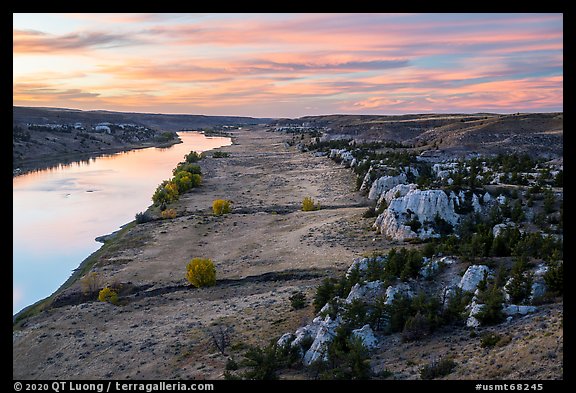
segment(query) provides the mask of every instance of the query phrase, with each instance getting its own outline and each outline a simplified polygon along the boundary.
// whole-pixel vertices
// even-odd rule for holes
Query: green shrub
[[[371,206],[363,213],[362,217],[365,218],[372,218],[377,216],[376,210],[375,207]]]
[[[291,296],[289,298],[291,305],[294,310],[301,309],[305,307],[306,307],[306,299],[305,294],[299,291],[297,292],[296,292]]]
[[[354,299],[349,303],[344,305],[341,315],[342,315],[342,325],[347,328],[351,330],[352,329],[361,327],[367,323],[368,313],[368,309],[366,303],[359,299]]]
[[[249,368],[243,375],[243,379],[256,380],[273,380],[278,379],[276,372],[282,365],[282,358],[278,348],[275,344],[271,344],[263,349],[259,347],[250,347],[248,351],[244,354],[245,359],[243,364]]]
[[[191,173],[186,171],[178,171],[171,181],[176,184],[179,193],[183,193],[192,189],[193,188],[198,187],[201,183],[202,179],[201,175],[195,173]]]
[[[214,265],[211,259],[203,258],[194,258],[188,263],[187,267],[186,278],[193,286],[198,287],[211,286],[215,285],[216,279],[216,270]]]
[[[185,162],[180,162],[177,166],[177,167],[173,169],[173,175],[175,176],[177,173],[182,171],[191,173],[192,174],[196,174],[201,175],[201,169],[199,165],[191,163]]]
[[[480,340],[480,346],[483,348],[489,348],[493,347],[500,341],[501,337],[499,334],[492,332],[486,332],[481,335]]]
[[[214,158],[226,158],[230,156],[230,154],[226,152],[216,151],[215,151],[212,156]]]
[[[504,298],[502,290],[493,284],[485,290],[480,292],[478,297],[480,303],[484,305],[479,312],[473,316],[479,321],[481,325],[492,325],[497,324],[503,321],[505,317],[502,307]]]
[[[421,339],[426,336],[430,334],[432,327],[429,319],[423,315],[419,312],[415,315],[407,319],[404,328],[402,332],[402,342],[416,341]]]
[[[370,365],[369,351],[364,345],[361,339],[357,337],[351,337],[349,331],[341,329],[337,329],[337,335],[328,347],[328,362],[319,362],[316,366],[319,372],[319,379],[342,380],[365,380],[372,378],[372,371]]]
[[[313,300],[314,309],[315,313],[319,312],[321,308],[333,298],[336,294],[336,284],[337,280],[333,278],[325,278],[317,288],[315,296]]]
[[[135,215],[135,217],[136,223],[139,224],[145,223],[153,220],[153,217],[149,214],[146,212],[140,212]]]
[[[517,258],[512,268],[509,284],[506,285],[506,290],[510,297],[511,303],[520,304],[529,299],[531,293],[531,289],[533,281],[533,274],[528,271],[525,258]]]
[[[233,371],[238,369],[238,365],[236,361],[232,358],[228,358],[228,359],[225,366],[225,370],[231,371],[229,370],[232,370]]]
[[[191,153],[186,154],[184,158],[187,163],[193,163],[199,161],[201,158],[202,160],[202,155],[194,151],[189,152]]]
[[[447,304],[443,311],[442,315],[444,323],[448,324],[452,323],[461,324],[466,320],[468,316],[466,312],[466,307],[470,302],[472,298],[473,294],[467,291],[464,291],[460,288],[456,288],[451,294],[447,301]]]
[[[424,366],[420,371],[420,378],[424,380],[429,380],[441,377],[448,375],[453,371],[456,366],[456,364],[453,360],[448,358],[445,358],[438,361],[433,360],[432,362]]]

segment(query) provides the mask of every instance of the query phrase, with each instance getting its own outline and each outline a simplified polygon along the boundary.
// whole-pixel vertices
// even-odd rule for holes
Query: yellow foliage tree
[[[231,211],[230,202],[231,201],[219,199],[218,200],[214,200],[212,205],[213,213],[218,216],[221,215],[229,213]]]
[[[302,211],[310,211],[319,210],[320,208],[320,203],[315,204],[313,199],[310,197],[305,197],[302,202]]]
[[[188,263],[187,267],[186,278],[193,286],[198,287],[211,286],[215,285],[216,279],[216,270],[214,265],[211,259],[205,258],[194,258]]]
[[[176,209],[170,208],[161,212],[161,217],[164,219],[171,219],[176,218],[177,214]]]
[[[117,292],[113,290],[109,287],[108,286],[104,288],[99,292],[98,300],[102,302],[108,302],[112,304],[117,305],[119,300]]]

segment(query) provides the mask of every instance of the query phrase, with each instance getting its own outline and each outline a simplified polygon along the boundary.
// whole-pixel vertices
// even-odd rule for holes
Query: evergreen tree
[[[563,294],[563,261],[554,261],[548,263],[548,270],[544,275],[544,279],[549,291],[554,294],[561,295]]]
[[[480,292],[478,297],[480,302],[483,306],[479,312],[475,314],[475,318],[479,321],[481,325],[492,325],[497,324],[503,321],[505,316],[502,307],[504,301],[504,297],[501,289],[494,284],[492,284],[484,291]]]
[[[510,301],[514,304],[520,304],[529,299],[533,280],[533,274],[528,271],[526,260],[525,258],[517,258],[511,270],[510,280],[509,281],[505,288],[506,291],[510,297]]]

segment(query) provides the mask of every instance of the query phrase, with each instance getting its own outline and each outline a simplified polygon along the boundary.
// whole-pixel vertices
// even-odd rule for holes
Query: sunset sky
[[[122,111],[270,117],[295,117],[333,113],[372,114],[492,112],[502,113],[563,111],[563,15],[559,14],[101,14],[13,14],[13,105],[41,106]]]

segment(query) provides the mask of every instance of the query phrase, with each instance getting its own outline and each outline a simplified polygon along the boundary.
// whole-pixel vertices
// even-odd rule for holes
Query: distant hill
[[[321,129],[328,139],[339,139],[348,138],[360,141],[394,141],[417,146],[427,146],[450,153],[493,153],[518,152],[532,155],[556,157],[563,155],[563,113],[529,113],[507,114],[476,113],[478,114],[412,114],[392,116],[364,115],[341,115],[309,116],[296,119],[280,119],[270,124],[275,127],[301,126]]]
[[[114,152],[152,146],[163,146],[178,142],[175,132],[183,130],[222,130],[226,131],[227,127],[235,127],[269,123],[271,119],[231,116],[215,116],[172,114],[155,114],[102,111],[85,111],[72,109],[24,107],[13,106],[12,154],[13,158],[13,169],[15,174]]]
[[[73,124],[79,122],[91,125],[104,122],[117,123],[131,123],[165,131],[177,131],[185,129],[199,129],[227,125],[249,125],[269,123],[273,119],[232,116],[214,116],[179,114],[161,114],[118,112],[98,110],[85,111],[73,109],[57,108],[23,107],[13,106],[13,125],[21,125],[29,123],[40,124],[52,123],[51,124],[61,123]]]

